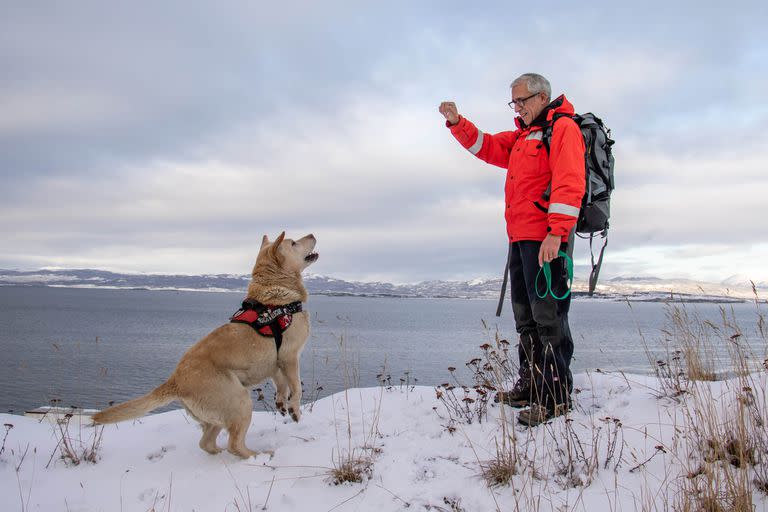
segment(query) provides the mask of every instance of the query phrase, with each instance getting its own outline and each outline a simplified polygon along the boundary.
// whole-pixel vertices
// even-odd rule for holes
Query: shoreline
[[[768,299],[759,299],[741,297],[710,295],[706,294],[698,295],[665,291],[657,291],[639,292],[631,294],[601,293],[596,292],[591,298],[586,291],[572,291],[573,300],[643,303],[700,303],[723,304],[740,304],[749,303],[768,304]],[[121,286],[78,284],[71,285],[36,283],[23,284],[19,283],[6,283],[0,282],[0,288],[44,288],[90,290],[139,291],[164,292],[236,293],[245,293],[246,289],[234,289],[213,287],[205,288],[171,287]],[[416,299],[494,300],[498,300],[498,294],[457,295],[437,294],[357,293],[352,292],[320,291],[315,290],[310,293],[315,296],[369,298]]]

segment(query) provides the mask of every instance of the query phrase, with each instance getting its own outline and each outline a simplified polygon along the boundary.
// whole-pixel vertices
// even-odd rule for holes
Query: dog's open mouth
[[[315,252],[311,252],[313,253],[308,254],[304,259],[306,262],[311,263],[315,262],[319,257],[319,254]]]

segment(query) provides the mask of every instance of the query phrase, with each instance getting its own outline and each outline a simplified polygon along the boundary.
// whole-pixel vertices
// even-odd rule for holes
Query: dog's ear
[[[280,255],[278,250],[280,245],[284,239],[285,237],[285,232],[283,231],[275,240],[269,250],[271,255],[276,258]]]
[[[264,248],[268,243],[269,245],[269,240],[267,235],[264,235],[262,240],[260,250]]]

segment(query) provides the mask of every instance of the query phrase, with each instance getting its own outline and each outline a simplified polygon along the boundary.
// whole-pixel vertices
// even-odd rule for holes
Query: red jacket
[[[547,106],[529,127],[518,117],[514,120],[519,129],[491,135],[480,131],[466,118],[460,117],[459,123],[449,127],[455,138],[468,150],[483,161],[507,169],[505,189],[505,217],[510,242],[525,240],[542,241],[548,233],[561,236],[563,241],[567,241],[569,233],[576,223],[585,189],[584,141],[580,129],[572,119],[565,117],[558,119],[553,128],[549,154],[542,142],[543,129],[550,123],[555,114],[574,114],[574,108],[562,94]],[[551,183],[550,201],[546,201],[542,196]]]

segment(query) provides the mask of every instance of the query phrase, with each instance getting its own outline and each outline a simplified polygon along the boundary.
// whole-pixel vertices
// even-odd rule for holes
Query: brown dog
[[[216,329],[189,349],[183,356],[169,379],[145,396],[108,408],[94,415],[92,420],[97,424],[113,423],[139,417],[174,400],[180,401],[189,413],[202,425],[203,434],[198,446],[212,454],[222,451],[215,443],[221,429],[227,429],[229,436],[227,451],[245,458],[258,454],[245,446],[245,435],[250,424],[253,405],[249,388],[268,378],[273,380],[276,390],[276,406],[284,415],[287,411],[297,423],[300,417],[301,386],[299,361],[302,350],[309,336],[309,313],[302,311],[293,314],[292,323],[283,333],[282,344],[278,353],[275,338],[263,337],[250,326],[242,323],[228,323]],[[307,293],[300,273],[319,257],[313,251],[317,240],[312,234],[295,241],[286,238],[284,232],[271,244],[265,234],[248,289],[247,299],[268,305],[278,306],[307,300]]]

